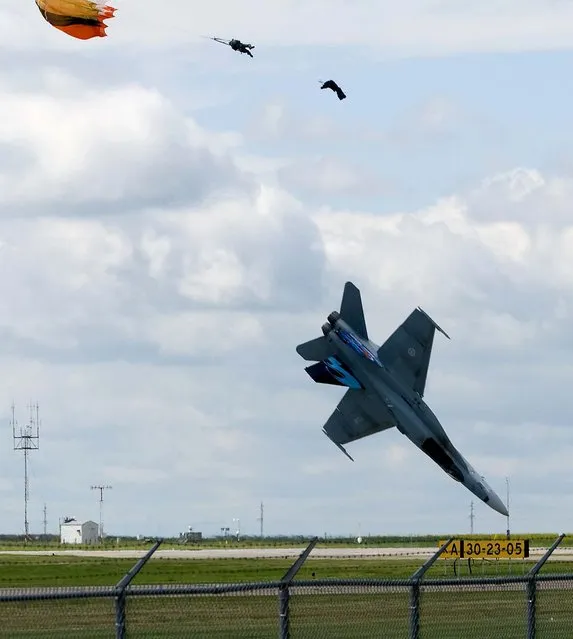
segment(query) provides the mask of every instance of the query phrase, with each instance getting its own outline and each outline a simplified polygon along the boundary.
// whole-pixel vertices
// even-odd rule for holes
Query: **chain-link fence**
[[[280,582],[215,586],[172,585],[166,586],[130,586],[123,595],[113,588],[38,589],[0,594],[0,637],[59,639],[63,637],[92,639],[137,637],[158,639],[163,638],[265,639],[277,636],[281,639],[365,639],[377,637],[392,639],[569,639],[573,636],[573,575],[548,576],[533,577],[536,599],[532,614],[528,577],[442,580],[432,579],[419,584],[419,598],[412,594],[417,585],[410,580],[326,580],[294,583],[286,587]],[[288,596],[287,606],[282,605],[286,592]]]
[[[154,639],[198,637],[202,638],[265,639],[277,636],[281,639],[364,639],[379,637],[394,639],[569,639],[573,636],[573,575],[538,575],[539,571],[557,544],[525,575],[498,577],[425,578],[425,573],[438,557],[443,547],[407,580],[355,579],[331,579],[295,580],[295,576],[315,545],[315,539],[279,581],[257,583],[200,585],[132,586],[131,581],[151,556],[160,542],[114,587],[0,589],[0,638],[126,638],[137,637]]]
[[[280,635],[281,639],[287,637],[299,639],[362,639],[370,637],[384,637],[390,639],[408,638],[409,634],[409,590],[407,581],[385,580],[330,580],[318,582],[298,582],[290,587],[289,634],[284,633]]]

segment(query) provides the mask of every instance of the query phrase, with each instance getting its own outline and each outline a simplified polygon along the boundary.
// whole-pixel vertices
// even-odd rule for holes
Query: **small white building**
[[[91,521],[80,522],[74,519],[60,524],[60,540],[61,544],[94,544],[98,542],[99,525],[95,522]]]

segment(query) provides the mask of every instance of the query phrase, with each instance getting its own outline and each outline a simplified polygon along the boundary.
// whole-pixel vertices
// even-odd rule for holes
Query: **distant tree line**
[[[258,535],[240,535],[239,540],[235,534],[209,536],[204,536],[200,539],[189,540],[183,536],[163,537],[165,544],[194,546],[218,544],[230,545],[279,546],[289,545],[305,546],[313,535],[270,535],[262,537]],[[462,533],[445,533],[437,535],[371,535],[365,534],[360,537],[360,544],[368,546],[396,546],[400,547],[413,545],[426,546],[435,546],[441,541],[451,537],[477,540],[494,537],[497,535],[470,535]],[[9,534],[0,534],[0,545],[24,544],[45,545],[59,545],[61,536],[54,534],[31,535],[27,541],[24,535]],[[120,545],[147,545],[154,542],[156,538],[149,536],[140,536],[116,535],[108,534],[102,544],[110,547]],[[355,545],[359,544],[357,536],[330,535],[326,534],[319,537],[319,545]],[[532,544],[545,545],[557,539],[558,533],[512,533],[513,538],[528,538]],[[563,542],[563,546],[573,545],[573,538],[567,536]],[[505,533],[496,536],[505,538]]]

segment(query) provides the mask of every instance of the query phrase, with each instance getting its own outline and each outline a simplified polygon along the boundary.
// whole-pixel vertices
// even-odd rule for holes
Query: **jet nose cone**
[[[491,490],[489,493],[489,498],[486,503],[493,509],[504,516],[508,516],[508,511],[506,507],[499,497]]]

